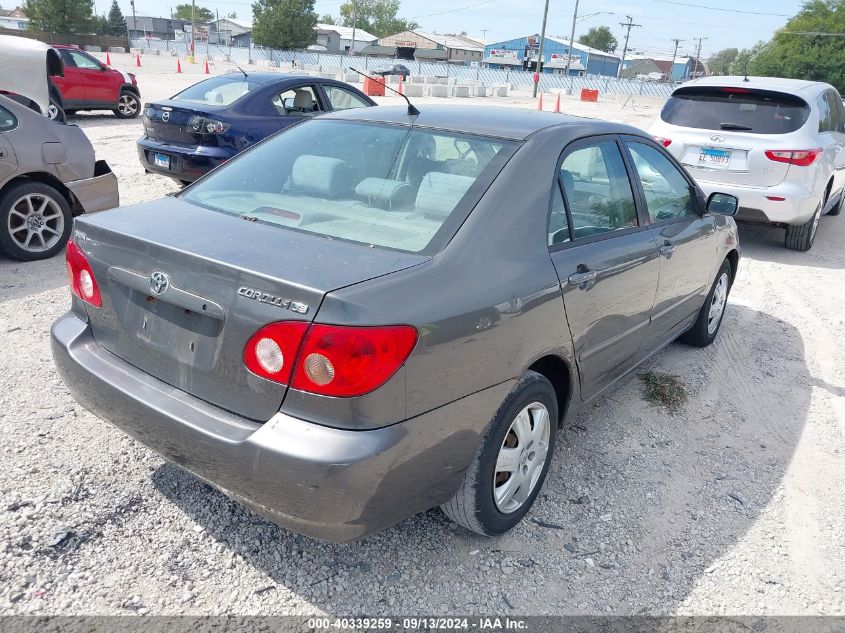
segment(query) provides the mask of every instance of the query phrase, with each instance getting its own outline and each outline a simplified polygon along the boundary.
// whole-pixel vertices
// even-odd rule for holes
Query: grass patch
[[[687,401],[688,393],[686,388],[677,375],[668,374],[663,372],[650,371],[638,375],[644,384],[644,398],[653,405],[666,407],[672,412],[677,412]]]

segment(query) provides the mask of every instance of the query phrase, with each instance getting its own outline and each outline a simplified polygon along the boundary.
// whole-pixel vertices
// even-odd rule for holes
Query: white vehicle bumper
[[[752,187],[700,180],[696,181],[707,196],[714,192],[726,193],[736,196],[739,201],[739,210],[736,216],[736,220],[779,224],[800,225],[806,223],[813,215],[818,205],[821,194],[817,194],[799,183],[785,181],[779,185],[771,187]]]

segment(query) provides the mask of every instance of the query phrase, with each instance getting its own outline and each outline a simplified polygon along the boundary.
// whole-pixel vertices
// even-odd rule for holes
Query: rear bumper
[[[226,161],[235,156],[237,152],[233,149],[203,146],[187,146],[173,145],[151,140],[145,136],[137,141],[137,148],[140,161],[145,170],[177,179],[192,182]],[[170,158],[170,168],[163,168],[155,165],[153,156],[157,153],[164,154]]]
[[[735,219],[743,221],[779,224],[800,225],[805,223],[811,218],[817,207],[821,196],[799,183],[786,181],[773,187],[752,187],[701,180],[696,181],[706,195],[716,192],[731,194],[738,198],[740,207]],[[772,198],[783,198],[783,200],[772,200]]]
[[[264,424],[249,421],[197,399],[158,380],[110,354],[94,341],[87,323],[70,312],[53,323],[51,340],[55,363],[72,396],[86,408],[165,457],[282,526],[315,538],[340,542],[362,537],[450,499],[479,446],[484,428],[513,383],[504,383],[391,427],[365,431],[340,430],[311,423],[280,413]]]
[[[119,200],[118,181],[105,160],[98,160],[95,165],[95,177],[64,183],[77,199],[84,212],[89,213],[119,207]]]

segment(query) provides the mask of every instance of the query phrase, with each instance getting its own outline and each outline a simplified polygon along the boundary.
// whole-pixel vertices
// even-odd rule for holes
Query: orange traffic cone
[[[208,58],[205,59],[204,68],[204,74],[210,74],[209,66],[208,62]]]
[[[561,113],[560,106],[560,93],[558,92],[556,100],[556,103],[554,112],[557,113]]]
[[[181,64],[179,59],[177,56],[177,67],[176,72],[177,74],[181,74],[182,73]]]
[[[541,92],[539,96],[538,107],[538,111],[543,111],[543,93]]]
[[[141,67],[141,58],[140,53],[136,53],[136,64],[134,64],[138,67]]]
[[[110,56],[108,50],[106,53],[106,59],[105,61],[106,65],[110,65],[111,64],[110,60]]]

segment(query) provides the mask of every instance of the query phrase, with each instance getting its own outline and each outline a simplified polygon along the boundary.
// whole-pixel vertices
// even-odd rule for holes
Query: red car
[[[135,118],[141,111],[141,99],[135,75],[118,70],[106,65],[88,53],[74,46],[68,45],[50,44],[59,54],[64,64],[64,77],[51,77],[55,88],[51,95],[51,102],[48,114],[51,119],[64,120],[64,113],[70,114],[79,110],[112,110],[117,118]]]

